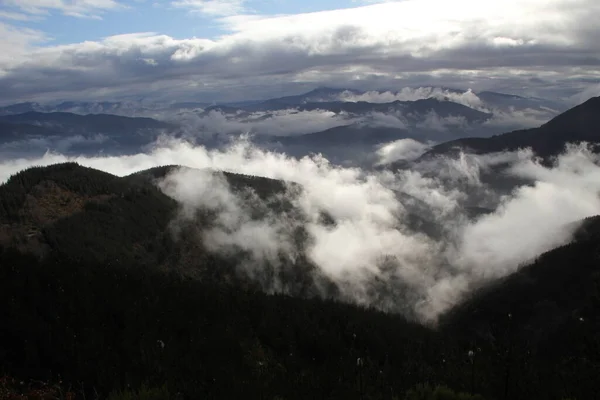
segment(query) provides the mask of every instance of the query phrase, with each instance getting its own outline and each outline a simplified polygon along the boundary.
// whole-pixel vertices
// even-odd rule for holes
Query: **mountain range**
[[[420,323],[412,308],[414,294],[399,280],[372,279],[369,289],[375,300],[366,307],[345,303],[344,286],[320,270],[305,252],[314,239],[306,224],[307,216],[298,210],[304,188],[298,183],[213,170],[198,170],[176,165],[157,167],[121,177],[70,162],[20,171],[0,186],[0,369],[20,381],[52,381],[59,388],[82,398],[246,398],[477,399],[590,399],[600,391],[600,316],[600,274],[597,267],[600,250],[600,216],[577,221],[572,241],[539,255],[504,278],[476,287],[463,301],[431,324]],[[597,132],[600,98],[593,98],[538,127],[486,138],[466,138],[436,146],[422,158],[450,156],[460,149],[481,154],[528,147],[550,159],[572,142],[600,143]],[[5,136],[88,133],[119,136],[179,128],[153,119],[104,115],[26,112],[0,118]],[[225,212],[232,202],[244,208],[251,229],[263,220],[284,221],[291,238],[287,254],[276,252],[254,269],[252,249],[237,246],[218,252],[211,244],[216,224],[237,224],[240,218]],[[201,177],[213,207],[190,208],[168,189],[174,173]],[[426,204],[401,191],[396,194],[406,208],[407,228],[432,237],[444,229],[428,218]],[[313,138],[332,146],[347,140],[347,127]],[[347,221],[321,212],[319,226],[324,232]],[[372,143],[394,139],[396,131],[381,129]],[[26,388],[2,377],[2,389],[22,391]],[[477,220],[491,211],[473,207],[468,217]],[[244,239],[254,240],[262,231],[249,229]],[[219,197],[220,184],[230,189],[231,197]],[[446,105],[442,100],[426,100],[415,104]],[[351,141],[365,142],[359,132]],[[385,307],[391,297],[395,309]]]
[[[6,157],[21,155],[30,156],[45,152],[49,149],[67,154],[95,154],[102,150],[115,154],[140,151],[143,147],[156,141],[159,136],[163,134],[177,135],[180,130],[177,125],[145,117],[139,117],[135,118],[109,114],[94,114],[82,115],[64,112],[44,112],[30,111],[24,113],[0,116],[0,152]]]
[[[340,107],[335,103],[350,103],[355,102],[379,104],[400,101],[406,102],[430,99],[454,101],[464,105],[478,106],[489,109],[496,108],[507,109],[511,107],[518,109],[530,108],[549,109],[559,112],[566,109],[565,103],[558,100],[553,100],[507,94],[489,91],[473,92],[467,90],[438,87],[423,87],[405,88],[399,91],[387,90],[360,91],[355,89],[320,87],[302,94],[261,100],[213,103],[192,100],[167,103],[153,102],[149,100],[109,101],[92,102],[88,101],[67,101],[43,104],[34,102],[19,103],[0,107],[0,115],[9,115],[30,112],[69,112],[83,115],[90,114],[111,114],[129,116],[139,116],[160,110],[192,110],[218,108],[228,111],[237,109],[248,111],[271,111],[306,105],[313,108],[315,103],[327,103],[333,107]],[[461,102],[460,97],[471,98],[472,104]]]
[[[92,383],[100,393],[141,382],[158,387],[168,382],[169,390],[192,397],[201,395],[236,396],[242,389],[247,397],[258,398],[266,393],[284,393],[291,399],[317,393],[333,396],[349,396],[359,390],[372,394],[401,393],[422,382],[445,383],[461,391],[482,393],[491,398],[499,398],[506,392],[514,399],[544,398],[558,394],[587,396],[597,390],[597,381],[590,370],[600,364],[597,315],[599,279],[596,256],[600,229],[597,217],[585,222],[573,243],[550,252],[514,275],[473,295],[468,301],[445,316],[435,331],[406,321],[402,317],[311,299],[320,289],[309,278],[310,264],[298,260],[278,279],[265,267],[263,278],[287,281],[286,296],[264,296],[252,282],[234,272],[239,259],[211,254],[195,240],[173,241],[166,228],[178,205],[155,188],[150,182],[177,167],[160,168],[121,178],[70,163],[23,171],[0,188],[3,230],[0,254],[5,311],[0,335],[3,345],[3,368],[16,375],[47,379],[58,373],[65,381]],[[265,197],[285,188],[277,181],[227,174],[227,179],[239,188],[252,187]],[[227,382],[232,372],[241,380],[237,385],[214,384],[207,387],[208,382]],[[270,380],[255,377],[257,362]],[[355,368],[357,357],[367,361],[363,371]],[[472,368],[467,354],[475,350]],[[357,389],[357,379],[364,379],[364,387]],[[183,238],[198,237],[188,230]],[[211,363],[210,369],[202,369],[203,362]],[[300,374],[310,380],[291,378]],[[327,289],[335,296],[335,285]]]
[[[181,137],[212,148],[227,145],[232,139],[248,133],[252,134],[254,143],[268,149],[282,149],[292,155],[300,157],[314,153],[321,153],[335,163],[347,163],[387,142],[408,138],[423,142],[440,143],[467,137],[488,137],[511,128],[532,127],[548,120],[566,107],[562,102],[491,92],[475,92],[445,88],[406,88],[399,91],[363,91],[322,87],[300,95],[269,99],[226,103],[217,105],[194,101],[169,103],[152,103],[148,101],[110,102],[87,102],[69,101],[53,104],[23,103],[0,107],[0,153],[4,157],[28,157],[41,154],[49,150],[66,154],[128,154],[144,151],[162,135]],[[345,144],[339,147],[341,137]],[[303,119],[310,123],[299,123]]]

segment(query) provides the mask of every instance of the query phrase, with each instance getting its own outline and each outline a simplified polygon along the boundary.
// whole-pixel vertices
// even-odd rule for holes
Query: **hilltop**
[[[186,168],[177,166],[166,166],[138,172],[129,176],[120,177],[73,163],[67,163],[43,167],[34,167],[16,174],[0,187],[0,245],[13,248],[44,258],[54,256],[88,263],[107,262],[123,266],[142,263],[162,270],[173,271],[197,278],[231,281],[238,278],[236,266],[246,253],[242,249],[223,255],[208,252],[203,243],[202,232],[210,228],[215,217],[212,211],[200,209],[190,220],[179,222],[176,228],[172,224],[179,212],[179,204],[160,190],[155,183],[157,179],[165,178],[168,174]],[[231,191],[249,204],[249,214],[257,220],[266,212],[283,213],[291,211],[291,204],[279,196],[295,184],[265,178],[215,171],[200,171],[224,179]],[[314,291],[312,280],[307,276],[298,280],[289,290],[298,294]],[[312,268],[304,259],[286,262],[291,273]],[[266,288],[273,286],[273,280],[288,279],[285,275],[271,276],[267,272],[270,268],[265,265],[265,276],[261,283]],[[254,206],[249,197],[254,193],[268,205],[269,210],[264,210],[262,204]],[[297,245],[301,246],[306,236],[301,230],[297,232]],[[239,284],[247,285],[245,280]]]

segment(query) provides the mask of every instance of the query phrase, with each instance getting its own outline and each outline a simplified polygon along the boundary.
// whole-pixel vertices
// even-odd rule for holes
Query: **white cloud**
[[[582,146],[572,148],[551,167],[542,166],[533,160],[530,152],[511,153],[432,160],[405,171],[373,173],[355,168],[336,167],[319,157],[298,159],[260,150],[241,142],[224,151],[211,151],[182,142],[168,141],[158,144],[152,153],[118,157],[68,157],[50,153],[39,159],[0,161],[0,180],[27,166],[43,165],[69,160],[120,175],[159,165],[180,164],[192,167],[222,169],[301,183],[303,190],[290,192],[289,198],[303,213],[312,242],[305,254],[318,268],[320,272],[340,285],[342,299],[414,314],[429,321],[459,301],[465,293],[483,283],[509,274],[537,255],[569,240],[573,222],[600,213],[600,170],[598,157]],[[183,216],[202,206],[218,211],[217,225],[205,234],[205,242],[216,251],[227,251],[233,247],[247,249],[253,256],[253,268],[259,267],[262,259],[276,266],[281,252],[292,258],[294,251],[286,238],[295,222],[285,218],[279,219],[270,214],[258,220],[249,219],[247,206],[258,201],[256,197],[241,201],[229,191],[224,181],[205,172],[181,170],[162,182],[163,190],[184,203]],[[497,199],[489,215],[470,221],[461,210],[475,191],[490,190],[479,177],[487,168],[509,162],[513,166],[506,173],[535,181],[535,185],[519,187],[512,193]],[[437,225],[443,234],[439,240],[414,232],[408,223],[410,212],[419,212],[421,217]],[[379,277],[381,282],[401,281],[406,288],[395,298],[379,298],[372,293],[373,277]],[[321,212],[327,212],[336,222],[332,227],[321,223]],[[398,190],[408,194],[409,198],[397,197]]]
[[[33,50],[34,45],[38,44],[47,40],[46,36],[41,32],[36,30],[25,28],[20,28],[4,23],[0,21],[0,51],[0,81],[7,75],[9,75],[12,67],[17,64],[19,59]]]
[[[411,87],[407,87],[395,92],[389,91],[379,92],[381,91],[369,91],[362,93],[356,94],[350,91],[343,92],[339,97],[339,101],[344,101],[355,102],[362,101],[374,103],[386,103],[396,101],[413,101],[431,98],[442,100],[446,99],[476,109],[485,109],[482,101],[470,89],[464,92],[457,92],[452,90],[435,87],[421,87],[415,88]]]
[[[348,124],[355,121],[342,113],[338,114],[327,110],[300,111],[293,109],[286,109],[267,113],[263,112],[251,113],[242,117],[238,116],[230,116],[215,110],[211,111],[207,114],[197,114],[193,112],[181,113],[175,117],[170,117],[175,122],[184,124],[188,133],[193,136],[201,136],[207,133],[232,134],[247,133],[280,136],[291,136],[322,131],[334,127]]]
[[[336,51],[335,46],[358,47],[375,46],[376,50],[391,56],[398,52],[416,57],[424,57],[441,51],[510,40],[517,41],[521,39],[524,45],[580,45],[580,32],[566,30],[566,26],[576,23],[572,17],[585,19],[591,8],[597,9],[598,5],[585,0],[566,1],[557,0],[547,1],[533,0],[521,1],[517,0],[481,2],[474,0],[460,0],[449,3],[437,0],[409,0],[348,9],[278,17],[248,18],[237,17],[224,20],[228,27],[246,37],[251,35],[256,38],[270,37],[274,31],[282,36],[299,39],[289,44],[306,48],[317,54]],[[560,30],[555,29],[558,24],[564,24]],[[299,34],[301,26],[304,34]]]
[[[440,116],[432,110],[424,116],[425,118],[419,121],[416,125],[418,128],[435,131],[442,132],[446,131],[449,128],[467,128],[468,124],[467,120],[461,116],[452,116],[442,117]]]
[[[588,85],[585,89],[573,96],[569,99],[572,105],[577,105],[582,103],[586,101],[592,97],[600,96],[600,83]]]
[[[515,175],[535,180],[534,186],[523,186],[515,190],[513,194],[503,199],[494,213],[482,217],[474,223],[466,226],[460,233],[459,245],[456,251],[454,265],[458,267],[458,273],[440,280],[429,289],[430,297],[437,300],[427,306],[436,304],[439,309],[431,309],[434,313],[452,306],[467,291],[479,282],[490,281],[510,274],[542,253],[568,242],[577,226],[574,222],[600,213],[600,199],[597,194],[600,189],[600,177],[599,156],[589,151],[584,145],[570,147],[567,153],[559,157],[556,164],[552,167],[548,168],[531,159],[524,159],[514,165],[511,172]]]
[[[26,14],[17,12],[6,11],[0,10],[0,19],[7,19],[17,21],[26,21],[35,20],[36,18],[37,17]]]
[[[65,15],[77,17],[87,17],[98,18],[103,11],[118,9],[124,6],[117,1],[113,0],[4,0],[3,3],[5,6],[12,7],[28,14],[41,15],[46,15],[53,11],[59,11]]]
[[[537,127],[549,121],[552,117],[556,116],[558,112],[550,110],[527,108],[518,110],[513,108],[505,111],[498,109],[493,109],[493,117],[483,123],[484,126],[492,128],[500,128],[504,131],[508,131],[512,129],[523,128],[530,128]]]
[[[246,10],[244,4],[246,0],[176,0],[171,3],[173,6],[190,10],[190,12],[195,12],[205,14],[212,16],[227,16],[240,14]]]
[[[213,174],[210,170],[183,169],[169,175],[163,180],[159,182],[159,187],[167,194],[181,203],[182,207],[178,218],[182,220],[192,220],[197,209],[207,209],[215,212],[216,218],[211,228],[202,232],[203,243],[209,248],[216,252],[227,253],[234,249],[240,249],[251,253],[252,261],[243,266],[247,268],[261,268],[258,264],[267,261],[274,264],[278,263],[279,252],[284,249],[286,253],[293,252],[291,242],[287,241],[289,234],[286,230],[285,221],[275,219],[273,215],[267,212],[267,216],[261,220],[250,218],[252,205],[260,205],[260,200],[250,192],[247,197],[241,198],[233,194],[224,176]],[[174,221],[174,228],[182,221]],[[196,182],[192,186],[189,182]]]
[[[402,160],[405,161],[411,161],[416,159],[426,152],[430,148],[430,144],[425,144],[412,139],[401,139],[381,146],[377,151],[379,158],[378,164],[382,165]]]

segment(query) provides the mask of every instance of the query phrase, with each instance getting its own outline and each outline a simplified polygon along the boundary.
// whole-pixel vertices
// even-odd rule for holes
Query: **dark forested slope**
[[[522,148],[531,148],[539,157],[547,157],[556,155],[563,151],[566,143],[587,142],[591,144],[600,144],[600,97],[595,97],[561,114],[537,128],[519,130],[487,138],[465,138],[443,143],[434,147],[426,156],[449,153],[459,149],[463,149],[477,153],[486,153],[516,150]]]
[[[0,222],[2,229],[0,256],[0,372],[24,378],[61,379],[80,388],[92,399],[96,390],[102,397],[114,390],[140,387],[144,383],[154,387],[166,385],[172,398],[396,399],[418,384],[446,385],[461,391],[478,392],[490,399],[592,399],[600,392],[597,377],[600,371],[599,331],[600,281],[597,258],[600,253],[600,224],[596,218],[586,220],[573,243],[540,256],[536,262],[491,287],[484,288],[446,316],[435,330],[408,322],[402,316],[316,299],[306,290],[291,292],[295,296],[267,295],[235,274],[236,260],[208,253],[198,241],[173,241],[168,225],[179,206],[155,187],[151,180],[165,176],[174,166],[154,169],[122,178],[70,163],[22,171],[0,187]],[[236,191],[253,186],[259,195],[267,197],[288,187],[283,182],[224,173]],[[289,265],[300,273],[286,278],[296,286],[311,287],[311,282],[301,283],[309,264]]]
[[[442,319],[443,329],[449,334],[482,349],[479,358],[484,359],[502,352],[501,362],[505,364],[504,378],[515,385],[514,391],[530,390],[535,382],[545,382],[537,394],[531,394],[532,398],[555,398],[559,394],[580,399],[595,398],[600,389],[600,382],[597,378],[600,371],[600,257],[600,216],[585,219],[573,242],[541,255],[531,264],[502,280],[482,289]],[[514,382],[523,379],[520,386]]]
[[[215,254],[206,249],[201,238],[202,232],[210,228],[215,217],[210,210],[198,210],[193,220],[179,222],[177,226],[179,234],[175,236],[172,224],[180,210],[176,201],[164,194],[155,184],[155,180],[180,167],[169,166],[143,171],[123,178],[72,163],[67,163],[47,167],[31,168],[15,175],[0,187],[0,245],[11,247],[43,257],[52,254],[84,262],[107,262],[120,265],[132,263],[145,263],[153,267],[177,271],[191,276],[229,281],[236,276],[236,264],[247,255],[242,250],[225,255]],[[260,218],[265,212],[288,213],[292,211],[292,204],[279,195],[290,188],[294,191],[298,186],[271,179],[215,171],[210,173],[223,178],[232,192],[251,205],[249,211],[253,218]],[[287,262],[290,274],[299,269],[313,268],[302,258]],[[284,275],[270,276],[270,272],[265,275],[264,286],[269,287],[274,279],[283,279]],[[296,277],[298,281],[293,290],[305,292],[310,289],[298,283],[303,280]],[[250,198],[257,195],[263,202],[254,206]],[[299,230],[297,235],[299,246],[306,236]],[[264,271],[271,271],[266,265]]]

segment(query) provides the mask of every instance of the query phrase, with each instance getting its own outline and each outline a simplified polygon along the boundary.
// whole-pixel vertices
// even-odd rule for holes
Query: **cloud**
[[[34,46],[47,40],[47,38],[42,32],[32,29],[15,27],[9,24],[4,23],[0,21],[0,36],[2,39],[0,42],[0,81],[4,80],[6,76],[10,75],[11,68],[18,63],[18,59],[33,50]]]
[[[600,189],[598,182],[600,171],[598,155],[593,153],[584,145],[569,146],[566,153],[560,156],[552,167],[548,168],[531,159],[524,159],[512,167],[511,172],[516,176],[533,179],[535,185],[520,187],[501,201],[494,213],[482,217],[472,224],[465,226],[460,233],[459,244],[454,255],[454,264],[458,269],[455,274],[441,279],[429,289],[429,295],[433,302],[425,306],[425,313],[437,313],[452,306],[466,292],[479,282],[490,281],[507,275],[517,270],[521,265],[533,261],[535,257],[551,249],[569,242],[577,225],[572,222],[600,213],[600,199],[597,194]]]
[[[173,6],[190,10],[190,12],[206,14],[212,16],[224,16],[237,15],[246,11],[244,4],[246,0],[176,0],[171,3]]]
[[[507,110],[495,109],[493,111],[493,117],[485,121],[483,125],[492,129],[497,128],[504,132],[514,129],[531,128],[541,126],[559,113],[553,110],[528,108],[522,109],[515,109],[514,107]]]
[[[572,105],[577,105],[582,103],[588,100],[593,97],[600,96],[600,83],[590,85],[580,92],[572,96],[569,100]]]
[[[94,150],[98,148],[98,145],[107,144],[110,140],[107,136],[100,134],[86,136],[81,135],[69,136],[46,136],[13,141],[0,144],[0,154],[3,158],[10,159],[18,158],[20,154],[24,156],[41,155],[51,149],[57,152],[70,154],[75,151],[81,151],[82,148],[88,148]]]
[[[108,10],[112,10],[125,7],[117,1],[113,0],[4,0],[2,5],[19,10],[23,13],[37,15],[47,15],[52,11],[58,11],[65,15],[76,17],[99,18],[100,14]]]
[[[407,87],[395,92],[389,91],[379,92],[381,91],[369,91],[357,94],[350,91],[345,91],[339,96],[339,100],[353,102],[364,101],[374,103],[386,103],[396,101],[414,101],[423,99],[434,98],[441,100],[449,100],[475,109],[486,110],[482,101],[472,90],[462,91],[458,91],[435,87],[421,87],[415,88],[411,87]]]
[[[247,133],[278,136],[291,136],[316,132],[343,125],[347,125],[356,120],[343,113],[336,113],[326,110],[300,111],[292,109],[267,112],[259,112],[249,113],[242,116],[236,115],[231,116],[216,110],[211,111],[206,114],[198,114],[194,112],[186,112],[180,113],[176,116],[164,116],[173,121],[184,125],[186,130],[190,135],[195,137],[213,133],[226,134],[234,134]]]
[[[177,229],[184,221],[194,221],[196,210],[211,210],[216,216],[211,227],[202,232],[201,237],[204,245],[213,252],[231,254],[238,250],[244,251],[247,255],[241,267],[252,275],[260,275],[260,269],[266,269],[265,262],[278,265],[280,253],[292,254],[293,250],[290,232],[283,217],[278,220],[253,192],[246,192],[246,196],[235,195],[224,177],[208,170],[190,169],[182,169],[168,176],[157,184],[168,195],[177,200],[182,206],[177,220],[173,221],[173,227]],[[261,208],[264,214],[262,219],[250,218],[255,208]],[[192,186],[189,182],[196,182]]]
[[[125,156],[73,157],[49,153],[37,159],[3,160],[0,164],[0,180],[28,166],[49,164],[70,160],[119,175],[125,175],[158,165],[178,164],[200,169],[207,168],[267,177],[298,183],[302,189],[289,185],[284,197],[300,214],[274,215],[261,199],[251,193],[234,194],[222,177],[204,171],[182,169],[168,176],[158,186],[182,203],[181,213],[175,224],[187,219],[198,209],[209,209],[216,213],[215,224],[202,235],[204,244],[214,251],[227,253],[241,248],[251,255],[245,265],[250,276],[261,280],[260,267],[268,265],[276,268],[286,262],[294,262],[299,250],[293,246],[292,231],[302,224],[310,238],[303,256],[317,268],[314,280],[325,277],[338,285],[340,299],[403,313],[429,322],[459,302],[470,290],[513,272],[536,256],[570,240],[574,221],[600,213],[600,175],[599,158],[584,146],[572,146],[550,166],[540,165],[529,151],[478,156],[463,154],[455,158],[430,159],[405,170],[376,172],[336,166],[319,156],[297,159],[278,153],[257,149],[245,141],[234,143],[228,149],[211,151],[182,141],[167,140],[158,143],[150,153]],[[491,171],[498,177],[503,175],[526,180],[528,184],[518,185],[508,193],[499,192],[483,178]],[[477,217],[469,216],[466,206],[487,206],[490,212]],[[402,142],[408,153],[418,147],[415,143]],[[488,193],[487,201],[474,203],[481,193]],[[323,223],[323,213],[329,215],[334,224]],[[264,211],[263,216],[251,216],[256,207]]]
[[[323,109],[307,110],[300,110],[292,108],[270,111],[244,112],[223,112],[216,109],[205,112],[201,110],[180,111],[174,114],[169,111],[151,111],[147,115],[163,120],[172,122],[181,126],[189,138],[208,139],[218,137],[225,139],[230,135],[235,136],[246,134],[264,139],[268,136],[296,136],[321,132],[335,127],[350,126],[362,130],[365,140],[370,133],[370,128],[387,128],[394,129],[395,137],[419,137],[423,140],[442,140],[454,137],[452,133],[459,129],[462,136],[474,132],[488,136],[508,126],[521,126],[522,121],[517,116],[512,120],[510,114],[502,114],[503,119],[494,124],[485,125],[486,130],[482,132],[480,123],[468,123],[464,118],[451,116],[441,117],[432,110],[424,115],[416,115],[400,112],[371,112],[359,113],[335,112]],[[349,140],[345,145],[359,144]],[[317,140],[315,135],[311,140]],[[302,145],[301,141],[295,144]]]
[[[416,127],[422,129],[443,132],[450,128],[467,128],[468,122],[465,117],[459,116],[452,116],[442,117],[440,116],[432,110],[425,115],[423,119],[417,122]]]
[[[377,154],[379,157],[379,165],[389,164],[396,161],[412,161],[416,159],[426,152],[430,147],[430,145],[422,143],[412,139],[402,139],[383,145],[377,150]]]
[[[4,101],[29,98],[42,99],[73,97],[103,98],[132,95],[168,95],[172,98],[197,96],[200,92],[210,101],[288,93],[321,83],[347,85],[355,87],[453,86],[458,85],[475,89],[488,88],[533,92],[553,91],[557,93],[583,89],[585,79],[597,79],[600,60],[589,54],[599,54],[598,29],[593,16],[600,13],[600,4],[593,0],[541,0],[479,2],[472,0],[460,0],[449,3],[441,0],[407,0],[340,10],[281,16],[237,15],[220,18],[221,27],[229,34],[210,39],[176,39],[162,35],[132,35],[23,52],[9,64],[0,64],[5,73],[0,79],[0,91]],[[96,3],[105,8],[114,6],[110,0],[78,3],[87,12]],[[33,1],[28,0],[29,8],[45,10]]]
[[[364,115],[360,122],[362,124],[377,127],[384,127],[409,130],[409,123],[406,118],[402,113],[398,112],[394,113],[395,112],[382,113],[384,112],[372,112]]]

